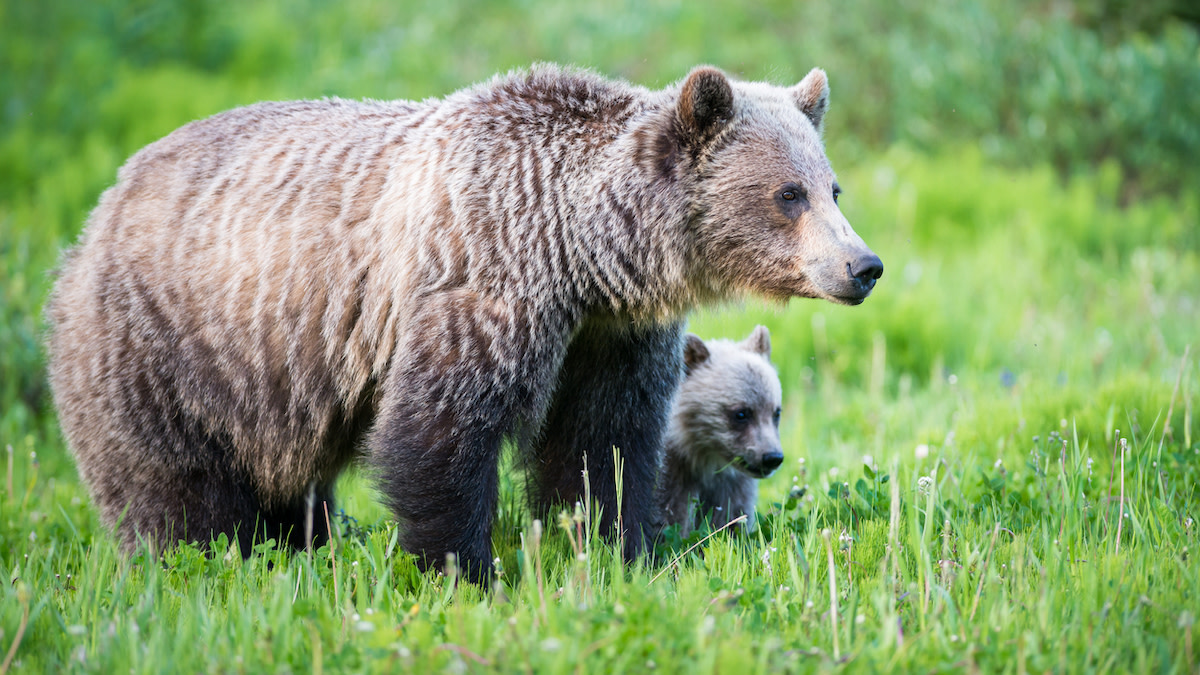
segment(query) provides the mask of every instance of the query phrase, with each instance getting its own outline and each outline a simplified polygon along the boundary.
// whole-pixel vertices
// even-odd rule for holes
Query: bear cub
[[[659,484],[659,506],[666,525],[679,525],[684,536],[707,518],[714,531],[745,514],[744,528],[753,526],[757,493],[757,480],[769,476],[784,462],[779,433],[782,394],[780,380],[770,361],[770,338],[768,329],[760,325],[743,341],[713,340],[706,343],[694,334],[687,334],[684,355],[685,377],[677,393],[665,443],[665,456]]]

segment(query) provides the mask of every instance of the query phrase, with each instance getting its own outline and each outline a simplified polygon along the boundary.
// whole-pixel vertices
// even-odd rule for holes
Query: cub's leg
[[[709,519],[710,527],[714,530],[721,528],[737,517],[745,515],[747,519],[737,526],[748,530],[754,523],[758,490],[756,480],[731,467],[727,467],[711,478],[699,490],[699,503],[696,513],[696,523],[705,518]]]
[[[546,514],[557,504],[569,505],[584,499],[583,469],[585,453],[592,498],[600,505],[602,530],[614,532],[618,509],[613,447],[617,448],[623,464],[620,512],[627,560],[641,553],[656,521],[655,488],[672,400],[682,373],[682,323],[637,327],[611,320],[593,320],[584,325],[571,341],[560,374],[556,392],[542,427],[541,441],[524,454],[530,475],[530,495],[535,513]]]

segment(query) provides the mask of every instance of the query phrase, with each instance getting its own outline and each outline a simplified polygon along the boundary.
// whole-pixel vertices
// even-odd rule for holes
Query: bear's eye
[[[775,425],[778,426],[781,418],[781,408],[777,407],[773,412],[772,418]]]
[[[803,188],[794,183],[788,183],[779,191],[779,198],[786,202],[795,202],[801,200],[806,199],[807,195]]]
[[[803,187],[793,182],[788,182],[779,187],[773,197],[776,205],[785,217],[792,221],[796,220],[809,206],[807,193]]]
[[[842,192],[841,188],[836,184],[834,184],[832,192],[833,197],[835,204],[838,203],[839,196]]]
[[[744,428],[752,421],[753,415],[753,411],[747,407],[739,407],[730,411],[729,414],[732,426],[739,429]]]

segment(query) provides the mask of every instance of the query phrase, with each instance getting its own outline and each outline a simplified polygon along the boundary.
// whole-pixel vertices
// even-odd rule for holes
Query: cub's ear
[[[819,68],[813,68],[791,91],[794,100],[799,110],[807,116],[819,133],[823,133],[823,119],[829,104],[829,87],[825,72]]]
[[[689,375],[699,366],[709,359],[710,354],[708,348],[698,336],[689,333],[686,337],[684,348],[684,357],[685,373]]]
[[[741,343],[742,347],[748,350],[762,355],[769,360],[771,349],[769,330],[764,326],[758,325],[746,339]]]
[[[710,66],[699,66],[691,71],[683,84],[677,105],[677,115],[685,144],[695,147],[701,147],[714,137],[733,116],[733,93],[731,85],[726,76],[719,70]]]

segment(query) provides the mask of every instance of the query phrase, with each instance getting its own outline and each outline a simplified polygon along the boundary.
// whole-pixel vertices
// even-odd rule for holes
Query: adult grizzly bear
[[[304,545],[306,497],[329,501],[336,476],[352,461],[365,456],[402,528],[402,545],[429,567],[453,551],[475,579],[487,577],[501,438],[511,437],[523,455],[535,508],[582,498],[584,455],[609,530],[620,508],[627,531],[625,555],[636,555],[653,520],[655,482],[670,403],[681,372],[681,315],[695,305],[754,292],[777,300],[802,295],[855,304],[867,297],[883,267],[839,213],[836,184],[819,136],[828,96],[825,73],[815,69],[792,89],[731,80],[713,67],[698,67],[681,83],[658,92],[548,65],[500,77],[439,100],[386,102],[330,100],[256,104],[189,124],[135,154],[91,215],[79,245],[66,256],[49,305],[51,381],[63,429],[106,524],[116,524],[127,548],[142,536],[159,545],[233,533],[246,553],[257,535]],[[624,499],[617,505],[612,447],[624,456]],[[328,536],[319,515],[315,537]]]
[[[665,452],[658,490],[658,503],[666,525],[679,525],[683,535],[707,519],[713,529],[721,528],[737,517],[746,516],[746,528],[753,525],[758,494],[757,480],[771,475],[784,461],[778,427],[783,396],[779,377],[770,362],[770,337],[768,329],[760,324],[744,341],[713,340],[706,343],[694,334],[687,334],[684,351],[685,376],[675,400],[665,439]]]

